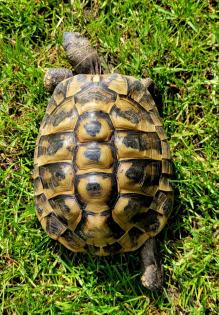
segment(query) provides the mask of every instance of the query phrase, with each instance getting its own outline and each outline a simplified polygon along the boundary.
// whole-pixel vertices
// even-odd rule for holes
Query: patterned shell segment
[[[104,255],[135,250],[141,246],[147,239],[158,234],[165,225],[172,207],[173,199],[173,192],[169,179],[172,173],[171,168],[169,148],[166,137],[154,100],[142,82],[131,77],[115,74],[111,75],[78,75],[64,81],[57,86],[49,103],[40,130],[34,157],[35,166],[34,170],[35,198],[37,215],[43,227],[50,237],[57,240],[74,252],[90,251],[98,255]]]

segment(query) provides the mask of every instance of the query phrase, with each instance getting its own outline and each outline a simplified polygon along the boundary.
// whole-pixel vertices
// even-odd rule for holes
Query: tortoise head
[[[63,39],[63,46],[67,54],[68,58],[70,62],[74,68],[74,72],[78,73],[79,74],[99,74],[101,73],[101,69],[100,60],[98,56],[97,52],[91,45],[88,39],[82,36],[80,33],[76,32],[64,32]]]

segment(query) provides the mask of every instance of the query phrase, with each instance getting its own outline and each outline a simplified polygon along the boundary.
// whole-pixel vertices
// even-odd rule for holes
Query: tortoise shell
[[[57,240],[69,249],[75,252],[90,251],[97,255],[105,255],[136,250],[149,238],[154,236],[160,232],[166,223],[173,204],[173,192],[169,180],[171,173],[171,167],[169,147],[155,103],[150,93],[142,82],[132,77],[117,74],[107,75],[85,75],[80,74],[69,79],[62,81],[56,88],[48,105],[44,119],[41,125],[35,152],[34,165],[35,200],[38,218],[45,230],[51,238]]]

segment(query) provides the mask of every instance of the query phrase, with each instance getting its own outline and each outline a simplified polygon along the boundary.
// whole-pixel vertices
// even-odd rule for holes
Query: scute
[[[88,251],[96,255],[106,255],[136,250],[149,238],[154,236],[160,232],[166,223],[171,211],[173,203],[173,192],[170,180],[172,172],[169,147],[166,135],[154,101],[150,93],[144,85],[144,81],[137,80],[132,77],[116,74],[108,75],[88,75],[82,74],[63,81],[57,86],[47,107],[46,113],[41,125],[34,157],[34,176],[35,201],[38,219],[49,236],[57,240],[69,249],[75,252]]]

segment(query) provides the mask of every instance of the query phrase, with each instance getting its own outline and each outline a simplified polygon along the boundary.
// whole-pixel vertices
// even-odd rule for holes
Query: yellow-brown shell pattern
[[[169,179],[172,174],[169,147],[156,106],[152,97],[142,82],[132,77],[113,74],[111,75],[77,75],[60,83],[56,88],[46,110],[46,114],[42,122],[35,152],[34,165],[35,200],[38,218],[48,235],[74,252],[89,251],[97,255],[105,255],[136,250],[149,238],[154,236],[162,230],[172,209],[173,193]]]

